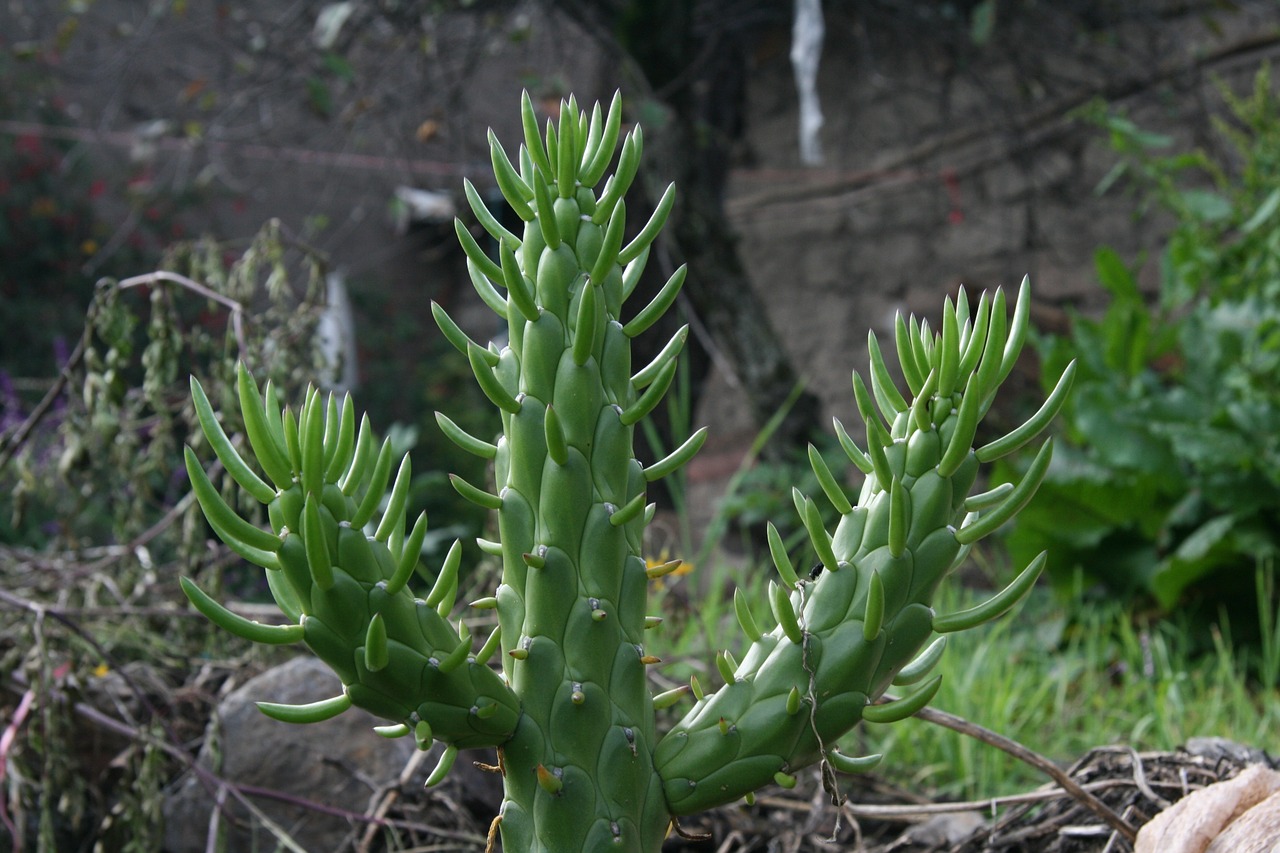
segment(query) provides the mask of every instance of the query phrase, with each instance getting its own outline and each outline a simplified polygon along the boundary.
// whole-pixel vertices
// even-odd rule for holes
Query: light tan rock
[[[1255,806],[1280,791],[1280,773],[1260,765],[1252,765],[1230,780],[1214,784],[1188,795],[1157,815],[1139,831],[1135,846],[1135,853],[1206,853],[1211,849],[1216,853],[1238,853],[1246,848],[1231,846],[1218,846],[1215,842],[1226,828]],[[1276,841],[1273,837],[1271,847],[1254,847],[1247,850],[1272,852]]]
[[[1207,849],[1205,853],[1280,853],[1280,793],[1275,793],[1250,809],[1223,830]]]

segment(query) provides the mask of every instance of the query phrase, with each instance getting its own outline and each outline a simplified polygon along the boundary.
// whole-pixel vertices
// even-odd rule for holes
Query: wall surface
[[[902,32],[868,32],[856,17],[830,12],[818,85],[826,122],[821,134],[826,164],[809,170],[798,165],[796,97],[784,43],[760,55],[751,79],[748,135],[728,204],[747,266],[795,360],[834,415],[856,423],[849,369],[865,364],[867,328],[892,341],[892,320],[898,310],[937,318],[944,294],[998,287],[1016,288],[1025,274],[1033,283],[1037,322],[1060,328],[1065,307],[1096,309],[1102,296],[1092,272],[1093,252],[1106,243],[1133,261],[1160,245],[1161,222],[1134,218],[1134,200],[1118,187],[1100,196],[1094,191],[1117,160],[1101,130],[1075,117],[1075,110],[1104,97],[1144,127],[1173,136],[1177,147],[1215,146],[1210,116],[1220,103],[1218,84],[1247,92],[1257,67],[1276,53],[1280,7],[1245,3],[1231,13],[1210,14],[1185,5],[1111,23],[1064,19],[1045,4],[1028,4],[1028,18],[983,48],[956,49]],[[703,417],[716,424],[742,423],[732,394],[712,390]],[[1154,283],[1154,263],[1144,268],[1144,280]],[[723,370],[719,388],[732,387]]]

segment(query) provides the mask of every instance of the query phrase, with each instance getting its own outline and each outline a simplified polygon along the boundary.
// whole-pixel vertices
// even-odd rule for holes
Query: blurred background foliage
[[[1098,191],[1129,191],[1138,215],[1166,217],[1172,224],[1166,246],[1156,257],[1127,260],[1106,246],[1096,253],[1097,278],[1110,297],[1102,316],[1073,315],[1070,334],[1038,336],[1044,381],[1051,382],[1071,358],[1081,365],[1061,422],[1063,437],[1038,497],[1006,539],[1015,562],[1048,548],[1053,582],[1065,591],[1078,590],[1078,575],[1128,599],[1135,609],[1190,610],[1203,624],[1225,614],[1238,624],[1237,639],[1257,638],[1256,572],[1272,570],[1280,543],[1280,108],[1265,66],[1244,97],[1222,90],[1228,107],[1217,126],[1228,147],[1220,153],[1176,151],[1171,139],[1142,129],[1104,104],[1093,104],[1083,116],[1108,134],[1119,160]],[[1159,290],[1152,299],[1138,285],[1143,266],[1154,270]]]

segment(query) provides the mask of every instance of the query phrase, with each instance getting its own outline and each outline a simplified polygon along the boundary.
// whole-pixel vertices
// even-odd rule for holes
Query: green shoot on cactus
[[[270,628],[233,615],[184,577],[182,586],[196,608],[231,633],[264,644],[303,642],[335,671],[343,691],[332,699],[300,707],[264,703],[263,712],[291,723],[325,719],[355,705],[389,721],[378,733],[447,747],[431,781],[445,777],[460,748],[497,749],[506,795],[496,824],[506,851],[657,851],[679,817],[746,797],[767,784],[795,785],[796,772],[818,761],[839,772],[864,772],[881,758],[842,755],[831,746],[862,719],[888,723],[916,713],[935,696],[940,678],[928,676],[946,646],[940,635],[980,625],[1011,609],[1036,580],[1044,561],[1038,558],[1004,591],[968,611],[938,616],[931,607],[934,591],[977,541],[1013,517],[1037,490],[1053,448],[1045,441],[1023,482],[972,495],[980,465],[1032,441],[1052,420],[1070,388],[1072,367],[1027,424],[974,451],[975,432],[1025,340],[1030,296],[1024,281],[1011,320],[1003,293],[983,294],[972,313],[965,293],[946,305],[938,334],[924,320],[898,318],[893,341],[910,394],[899,391],[872,335],[870,388],[855,373],[852,390],[866,429],[863,448],[836,422],[839,442],[864,480],[856,501],[816,451],[809,456],[823,495],[841,517],[834,530],[825,530],[815,497],[794,492],[797,512],[826,572],[801,581],[774,526],[768,525],[769,549],[780,577],[763,603],[736,592],[733,605],[747,642],[743,655],[720,652],[714,662],[725,684],[713,692],[697,684],[652,695],[645,669],[659,660],[645,648],[647,584],[679,563],[647,569],[640,548],[651,515],[646,486],[688,462],[706,439],[701,429],[667,457],[647,467],[634,456],[634,429],[666,393],[688,330],[681,329],[650,364],[635,371],[629,345],[672,305],[685,277],[681,267],[646,307],[626,304],[675,199],[671,187],[636,237],[625,245],[625,190],[635,176],[642,147],[639,127],[621,135],[621,99],[585,114],[570,99],[543,135],[528,95],[522,99],[523,143],[514,162],[494,134],[489,139],[496,184],[524,224],[519,236],[500,225],[468,181],[463,188],[478,223],[499,243],[497,261],[486,255],[460,220],[457,229],[476,293],[509,324],[506,346],[480,346],[434,304],[431,311],[444,336],[467,357],[480,388],[501,413],[502,435],[494,442],[468,434],[442,413],[439,426],[459,447],[493,463],[494,490],[452,477],[458,495],[497,513],[498,540],[478,543],[502,561],[501,583],[471,607],[496,610],[499,624],[479,648],[453,613],[462,551],[455,544],[425,599],[408,589],[428,526],[420,517],[406,535],[407,460],[397,467],[387,444],[377,450],[367,418],[357,428],[353,405],[311,392],[296,413],[263,394],[242,367],[238,389],[249,446],[266,480],[238,453],[194,379],[196,412],[218,460],[246,492],[269,506],[270,532],[246,523],[221,498],[189,449],[186,457],[193,487],[214,532],[242,557],[265,568],[273,594],[292,624]],[[677,706],[687,695],[694,702],[670,731],[659,733],[654,710]],[[899,700],[875,704],[891,683],[910,688]],[[620,143],[619,171],[598,187]],[[383,503],[387,508],[374,530],[367,529]],[[773,629],[756,621],[769,607]]]

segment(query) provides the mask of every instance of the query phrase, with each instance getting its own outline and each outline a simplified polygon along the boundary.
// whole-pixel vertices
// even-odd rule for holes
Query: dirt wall
[[[1134,260],[1159,248],[1164,223],[1154,218],[1134,218],[1135,201],[1118,187],[1100,196],[1095,189],[1117,161],[1102,130],[1078,118],[1079,109],[1103,97],[1150,129],[1173,136],[1176,146],[1216,146],[1210,115],[1220,105],[1219,84],[1246,91],[1258,66],[1275,53],[1280,10],[1263,4],[1240,4],[1235,13],[1210,16],[1184,5],[1110,23],[1064,19],[1043,8],[996,43],[958,55],[939,42],[912,41],[909,33],[868,33],[855,16],[829,12],[819,86],[825,120],[822,135],[826,164],[807,170],[798,165],[796,98],[784,45],[760,53],[751,80],[748,134],[728,205],[748,269],[797,363],[834,414],[856,422],[849,369],[865,364],[867,328],[885,340],[897,310],[938,317],[944,293],[995,287],[1016,288],[1025,274],[1034,286],[1037,322],[1060,328],[1065,307],[1096,308],[1102,296],[1092,272],[1093,252],[1105,243]],[[705,401],[704,420],[730,427],[743,421],[724,370]],[[1155,264],[1148,263],[1142,277],[1154,284]]]

